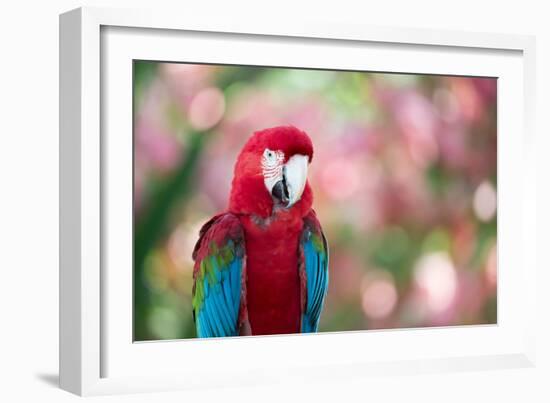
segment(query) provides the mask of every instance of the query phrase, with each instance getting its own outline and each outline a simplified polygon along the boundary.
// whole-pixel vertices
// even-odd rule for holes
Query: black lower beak
[[[285,179],[283,178],[284,179],[279,181],[273,186],[272,191],[272,196],[278,200],[284,205],[288,205],[289,199],[289,194]]]

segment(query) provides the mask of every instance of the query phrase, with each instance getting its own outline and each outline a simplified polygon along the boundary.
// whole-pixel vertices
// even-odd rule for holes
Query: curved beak
[[[284,204],[286,208],[290,208],[294,204],[299,201],[303,193],[307,181],[308,157],[297,153],[296,155],[292,156],[283,167],[283,178],[274,185],[272,191],[272,195],[278,199]]]

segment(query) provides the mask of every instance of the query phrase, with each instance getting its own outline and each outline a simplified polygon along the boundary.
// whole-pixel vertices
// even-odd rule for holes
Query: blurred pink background
[[[134,172],[136,279],[135,339],[140,340],[194,337],[190,298],[192,283],[192,252],[200,226],[214,214],[226,208],[236,155],[253,131],[277,125],[294,125],[310,134],[315,148],[309,179],[314,192],[314,205],[330,245],[330,285],[319,331],[330,331],[496,323],[496,164],[497,152],[496,113],[497,79],[443,76],[325,71],[273,68],[134,62],[135,151]]]

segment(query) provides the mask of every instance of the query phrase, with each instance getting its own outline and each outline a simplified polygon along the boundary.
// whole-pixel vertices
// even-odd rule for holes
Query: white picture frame
[[[199,18],[188,14],[140,10],[117,10],[83,7],[60,16],[60,386],[79,395],[106,394],[276,382],[297,382],[308,378],[336,379],[377,373],[398,374],[534,366],[535,308],[536,268],[534,242],[528,242],[527,234],[536,232],[533,138],[534,68],[534,38],[528,36],[373,27],[327,23],[313,20],[288,21],[283,25],[265,20]],[[156,60],[366,69],[370,70],[494,76],[499,78],[498,122],[499,126],[498,260],[499,264],[498,325],[336,333],[308,336],[285,336],[141,343],[133,343],[128,322],[131,318],[131,263],[130,254],[131,208],[124,204],[131,192],[131,148],[127,140],[131,137],[131,76],[128,62],[136,58]],[[217,356],[219,369],[214,373],[208,364]],[[117,239],[117,248],[111,248],[108,239]],[[327,53],[340,56],[327,61]],[[120,271],[108,270],[115,262]],[[175,359],[184,352],[186,360]]]

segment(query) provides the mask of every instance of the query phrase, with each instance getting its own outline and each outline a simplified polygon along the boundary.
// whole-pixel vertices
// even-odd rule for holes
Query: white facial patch
[[[270,193],[277,182],[283,179],[283,171],[284,153],[281,151],[273,151],[265,148],[262,158],[261,162],[264,179],[264,183],[267,189]]]

